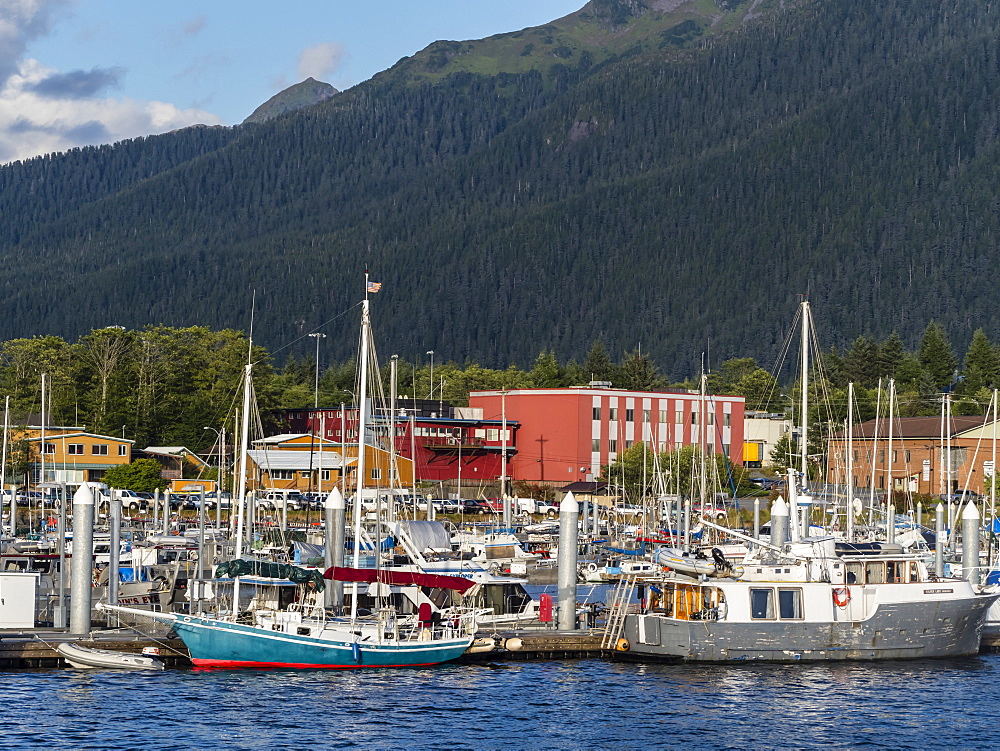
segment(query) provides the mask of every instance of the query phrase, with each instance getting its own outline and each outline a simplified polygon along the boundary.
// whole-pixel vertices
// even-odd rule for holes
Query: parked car
[[[963,505],[969,502],[976,502],[982,497],[977,493],[971,490],[966,489],[962,489],[950,494],[944,495],[942,499],[946,502],[950,502]]]
[[[779,480],[763,477],[752,477],[747,480],[748,483],[764,491],[770,491],[774,489],[783,488],[786,484],[784,480]]]
[[[461,503],[461,513],[468,514],[484,515],[492,513],[493,509],[487,504],[481,501],[472,499],[463,499]]]
[[[184,505],[188,498],[186,494],[173,493],[169,493],[167,497],[169,504],[171,510],[180,510]]]
[[[308,500],[302,496],[300,492],[288,490],[266,490],[258,496],[258,505],[265,509],[280,510],[284,505],[289,510],[299,510],[303,508],[308,504]]]
[[[456,514],[461,512],[461,507],[459,501],[456,499],[432,499],[431,502],[436,512],[448,514]]]

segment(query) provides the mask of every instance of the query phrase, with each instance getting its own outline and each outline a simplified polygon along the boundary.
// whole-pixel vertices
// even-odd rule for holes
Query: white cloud
[[[138,136],[164,132],[200,123],[212,125],[222,124],[220,118],[208,112],[196,109],[182,110],[169,103],[93,97],[54,97],[36,93],[45,81],[58,80],[61,75],[33,60],[24,60],[20,74],[10,77],[5,88],[0,91],[0,163],[12,161],[80,146],[109,143]]]
[[[299,57],[298,70],[299,77],[303,79],[310,77],[320,80],[325,80],[329,75],[337,70],[343,61],[345,54],[344,46],[339,43],[325,43],[304,49]]]
[[[3,0],[0,4],[0,89],[4,86],[11,76],[16,74],[29,42],[47,34],[51,27],[53,11],[67,4],[67,0]]]
[[[215,125],[223,122],[217,115],[195,108],[181,109],[170,103],[107,97],[106,90],[118,88],[126,70],[120,67],[65,71],[55,70],[25,56],[31,42],[49,33],[59,12],[71,5],[71,0],[0,0],[0,164],[81,146],[104,144],[139,136],[168,131],[201,123]],[[196,35],[206,23],[204,17],[196,16],[182,28],[184,35]]]

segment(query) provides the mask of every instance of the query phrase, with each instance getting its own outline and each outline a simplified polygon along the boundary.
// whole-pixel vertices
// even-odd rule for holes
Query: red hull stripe
[[[199,658],[192,658],[192,663],[199,667],[226,668],[297,668],[320,669],[352,669],[406,667],[418,667],[436,665],[438,662],[424,663],[418,663],[375,665],[358,664],[354,665],[342,665],[295,663],[218,660]]]

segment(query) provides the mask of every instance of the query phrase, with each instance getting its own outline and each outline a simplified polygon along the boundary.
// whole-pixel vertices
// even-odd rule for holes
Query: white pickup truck
[[[514,506],[519,513],[536,514],[555,517],[559,514],[559,507],[551,503],[540,501],[530,498],[516,498],[514,501]]]

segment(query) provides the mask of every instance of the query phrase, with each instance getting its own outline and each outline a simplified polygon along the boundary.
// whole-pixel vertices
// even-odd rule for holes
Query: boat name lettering
[[[950,588],[942,588],[938,589],[924,589],[923,592],[925,594],[941,594],[952,593],[955,591]]]

